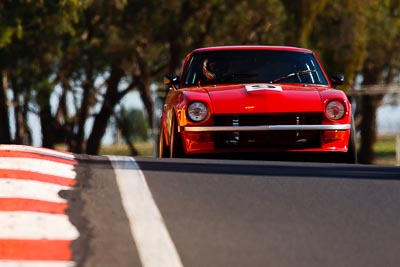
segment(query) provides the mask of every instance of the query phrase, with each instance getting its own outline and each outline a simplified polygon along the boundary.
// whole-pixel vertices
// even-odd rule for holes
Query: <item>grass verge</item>
[[[396,159],[396,135],[394,134],[383,134],[378,136],[377,140],[374,145],[375,157],[375,159],[374,164],[381,165],[395,165],[397,164]]]

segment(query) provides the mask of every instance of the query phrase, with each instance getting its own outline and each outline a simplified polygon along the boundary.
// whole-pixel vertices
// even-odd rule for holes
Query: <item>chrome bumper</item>
[[[183,131],[192,132],[202,132],[207,131],[211,132],[232,131],[238,132],[241,131],[294,131],[317,130],[347,130],[351,128],[351,124],[338,124],[334,125],[270,125],[248,126],[190,126],[185,126]]]

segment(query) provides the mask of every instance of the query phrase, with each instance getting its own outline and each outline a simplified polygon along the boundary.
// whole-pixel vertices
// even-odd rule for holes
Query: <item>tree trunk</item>
[[[83,87],[83,92],[82,101],[77,116],[77,132],[73,137],[72,147],[71,148],[72,152],[80,154],[84,151],[85,126],[88,116],[89,112],[91,92],[93,88],[93,84],[91,80],[87,79],[84,84]]]
[[[153,121],[154,105],[153,101],[151,97],[150,87],[150,83],[140,83],[138,87],[140,94],[141,99],[144,105],[148,116],[147,117],[150,129],[151,128],[153,127]],[[145,78],[142,80],[146,80],[146,78]],[[149,79],[150,81],[150,76]]]
[[[8,110],[6,91],[8,87],[7,82],[7,75],[1,71],[0,70],[2,80],[1,84],[0,93],[0,143],[3,144],[10,144],[11,142],[10,124]]]
[[[26,89],[23,98],[23,104],[20,103],[21,96],[20,92],[23,90],[17,83],[16,79],[12,79],[11,82],[15,101],[14,102],[15,131],[15,135],[14,144],[32,145],[32,138],[31,133],[29,127],[27,123],[28,104],[30,99],[30,90]]]
[[[31,94],[29,89],[26,89],[25,93],[24,102],[22,106],[22,115],[21,113],[23,128],[24,128],[23,143],[23,144],[28,145],[32,145],[33,140],[32,139],[32,133],[30,128],[28,124],[28,117],[29,105],[31,97]]]
[[[360,126],[361,136],[361,146],[359,151],[358,160],[359,158],[359,163],[364,164],[373,164],[375,157],[373,146],[376,140],[377,135],[377,131],[376,127],[377,125],[376,116],[377,108],[378,110],[380,100],[378,96],[366,95],[362,97],[361,105],[362,113],[362,118]]]
[[[141,80],[138,83],[138,88],[140,95],[142,101],[144,105],[147,112],[147,116],[150,128],[154,127],[153,126],[153,118],[154,106],[150,89],[151,79],[151,72],[143,54],[137,49],[136,48],[135,52],[138,63],[140,70],[141,75],[137,78]]]
[[[137,149],[135,147],[133,143],[128,136],[124,136],[125,143],[126,143],[128,147],[130,152],[130,156],[135,156],[139,155],[139,153]]]
[[[108,87],[105,95],[103,104],[101,110],[95,118],[91,133],[88,139],[87,143],[86,152],[87,154],[96,155],[99,153],[100,148],[102,139],[104,135],[110,118],[116,105],[120,100],[122,96],[118,91],[118,86],[120,81],[124,74],[122,70],[118,67],[112,66],[110,77],[107,81]]]
[[[67,107],[67,93],[72,91],[72,88],[70,87],[68,79],[64,75],[60,75],[60,82],[62,89],[62,93],[59,99],[57,110],[55,114],[55,120],[59,126],[62,137],[61,141],[66,143],[68,147],[68,151],[73,152],[77,145],[75,140],[73,132],[74,122],[70,118]]]
[[[50,106],[46,106],[46,107],[41,109],[40,114],[39,113],[40,118],[42,133],[42,145],[43,147],[52,149],[54,148],[55,140],[55,130],[54,123],[53,119],[51,115],[51,111]]]
[[[84,149],[85,133],[85,125],[89,114],[89,110],[92,106],[92,98],[94,89],[93,72],[93,62],[91,53],[88,53],[87,66],[85,71],[86,79],[83,84],[83,92],[82,101],[77,116],[78,121],[77,122],[77,126],[78,130],[74,138],[74,147],[72,152],[78,153],[82,153]]]

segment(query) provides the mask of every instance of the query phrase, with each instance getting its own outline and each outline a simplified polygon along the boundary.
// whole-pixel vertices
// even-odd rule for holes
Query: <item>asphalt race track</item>
[[[16,147],[0,146],[0,182],[7,186],[0,187],[0,218],[19,222],[13,226],[0,221],[0,266],[105,266],[344,266],[400,266],[400,167],[393,167],[315,163],[188,159],[165,159],[57,154],[47,150],[38,149],[28,152],[28,147],[18,147],[22,152],[15,154]],[[63,235],[52,229],[40,236],[24,236],[14,228],[23,227],[24,222],[14,215],[27,214],[57,223]],[[71,251],[60,253],[60,259],[51,259],[45,252],[35,258],[25,251],[18,251],[18,246],[10,247],[24,239],[38,250],[50,251],[43,246],[43,236],[52,243],[63,242],[63,250],[68,243]],[[41,187],[52,186],[49,190],[58,190],[58,196],[43,201],[44,196],[29,194],[29,190],[17,182],[27,185],[24,174],[41,173],[41,178],[28,178]],[[42,160],[48,168],[31,168],[18,176],[10,174],[12,169],[24,169],[30,164],[38,165]],[[44,179],[43,172],[61,168],[67,178],[57,174],[48,174]],[[14,183],[18,186],[18,196],[13,196],[13,188],[8,185]],[[44,227],[38,224],[31,227]],[[74,174],[70,176],[71,166]],[[13,159],[18,158],[19,165]]]

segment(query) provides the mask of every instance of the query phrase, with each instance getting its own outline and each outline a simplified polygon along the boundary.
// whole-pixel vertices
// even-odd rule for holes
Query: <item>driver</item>
[[[226,70],[226,64],[224,61],[220,60],[211,60],[205,59],[203,63],[203,73],[208,81],[216,81],[217,79],[221,79]]]

